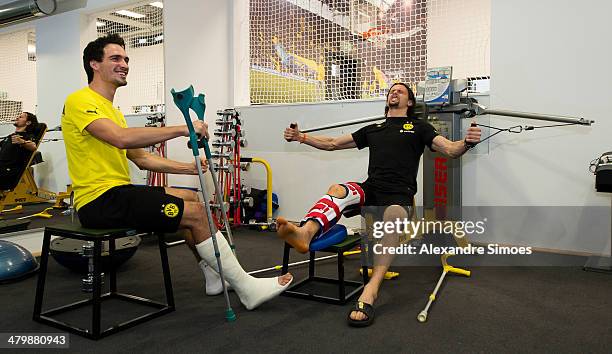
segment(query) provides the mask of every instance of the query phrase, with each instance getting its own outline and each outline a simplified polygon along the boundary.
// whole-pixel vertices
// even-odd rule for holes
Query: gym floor
[[[413,267],[393,268],[401,274],[397,279],[385,281],[376,305],[376,322],[369,328],[351,328],[346,323],[346,316],[351,304],[340,306],[281,296],[252,311],[245,311],[234,292],[230,294],[237,322],[227,323],[224,318],[223,296],[207,297],[204,293],[203,277],[187,247],[182,245],[168,249],[177,311],[94,342],[75,335],[70,335],[70,352],[88,353],[183,352],[247,352],[251,353],[304,352],[539,352],[609,353],[612,341],[612,277],[608,274],[585,272],[579,267],[488,267],[472,268],[472,278],[448,276],[426,323],[419,323],[415,318],[425,304],[440,275],[440,267]],[[145,238],[134,256],[118,270],[119,291],[163,300],[163,284],[156,238]],[[1,332],[60,332],[56,329],[31,321],[37,276],[33,276],[14,283],[0,285],[0,301],[4,307],[0,321]],[[282,244],[274,233],[240,229],[235,232],[238,256],[245,269],[252,270],[274,266],[282,260]],[[80,276],[59,265],[50,258],[44,308],[54,307],[88,297],[80,291]],[[143,313],[147,310],[135,305],[112,301],[102,304],[103,326]],[[60,318],[88,327],[91,312],[88,308],[65,314]],[[349,256],[346,263],[346,272],[349,277],[358,279],[359,256]],[[317,263],[317,270],[326,275],[334,274],[336,261],[332,259]],[[298,279],[306,274],[307,267],[299,266],[291,270]],[[301,259],[292,252],[292,262]],[[274,272],[259,275],[274,276]]]

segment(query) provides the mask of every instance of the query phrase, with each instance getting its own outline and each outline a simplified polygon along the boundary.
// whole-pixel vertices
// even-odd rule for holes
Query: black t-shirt
[[[369,146],[369,157],[368,178],[364,183],[370,188],[377,192],[386,193],[414,195],[417,190],[417,177],[419,161],[425,146],[431,147],[432,141],[438,134],[432,125],[418,118],[404,118],[395,117],[387,118],[385,122],[366,126],[351,134],[359,150]]]
[[[26,132],[16,132],[6,137],[0,144],[0,172],[7,174],[17,173],[23,165],[25,160],[27,160],[32,152],[17,144],[13,144],[11,137],[16,134],[21,136],[25,141],[33,141],[33,135]]]

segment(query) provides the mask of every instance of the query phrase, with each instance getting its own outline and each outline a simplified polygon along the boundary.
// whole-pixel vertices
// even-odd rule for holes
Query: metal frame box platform
[[[357,235],[348,236],[344,241],[318,251],[309,251],[309,272],[308,277],[298,282],[283,293],[286,296],[301,298],[341,305],[344,304],[361,291],[368,280],[368,267],[362,264],[363,282],[344,280],[344,252],[348,251],[361,243],[361,237]],[[325,252],[337,254],[338,279],[315,275],[315,252]],[[336,297],[322,295],[315,289],[305,290],[304,288],[317,283],[332,284],[338,284],[338,296]],[[288,271],[290,251],[292,247],[285,242],[282,270],[282,274],[286,274]]]
[[[165,288],[166,304],[133,295],[117,292],[116,270],[112,266],[109,272],[109,292],[102,294],[102,274],[101,270],[103,241],[109,241],[109,257],[112,257],[115,251],[115,239],[137,234],[135,229],[90,229],[84,228],[77,224],[65,224],[46,227],[44,232],[43,243],[33,316],[33,320],[42,323],[88,338],[96,340],[176,310],[174,300],[166,245],[163,233],[157,233]],[[50,248],[50,241],[52,236],[56,236],[93,242],[93,290],[91,298],[79,301],[51,309],[42,312],[43,300]],[[117,299],[155,308],[155,310],[124,322],[113,325],[103,330],[101,328],[101,308],[102,302],[110,299]],[[92,306],[91,329],[80,328],[52,317],[56,315],[88,305]]]

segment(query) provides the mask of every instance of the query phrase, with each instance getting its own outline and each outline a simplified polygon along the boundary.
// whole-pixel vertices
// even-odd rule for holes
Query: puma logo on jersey
[[[86,113],[94,114],[98,114],[97,109],[97,108],[93,110],[86,110]]]

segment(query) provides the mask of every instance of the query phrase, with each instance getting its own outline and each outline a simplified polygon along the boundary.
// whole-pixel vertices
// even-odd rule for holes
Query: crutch
[[[219,206],[222,213],[226,231],[229,241],[230,246],[235,256],[235,247],[231,230],[224,201],[224,196],[220,188],[214,163],[211,154],[207,139],[201,139],[200,142],[202,146],[198,146],[198,148],[204,147],[205,155],[208,163],[208,167],[212,176],[215,192],[219,201]],[[200,94],[196,97],[193,97],[190,108],[195,112],[199,120],[204,120],[205,105],[204,98],[204,94]],[[190,86],[192,93],[194,87]]]
[[[469,277],[471,273],[470,271],[448,265],[447,258],[453,255],[453,253],[450,253],[441,255],[441,259],[443,267],[443,272],[434,290],[430,296],[428,302],[425,307],[423,311],[418,314],[417,319],[420,322],[425,322],[427,319],[429,309],[431,305],[436,298],[436,295],[439,289],[442,284],[445,277],[448,272],[464,275]]]
[[[210,208],[210,201],[206,190],[204,177],[202,170],[201,162],[199,156],[199,147],[197,137],[189,113],[189,108],[197,107],[193,110],[198,114],[198,119],[203,120],[204,107],[203,100],[203,94],[194,101],[193,92],[193,87],[191,86],[182,92],[177,92],[172,88],[171,93],[175,103],[185,118],[186,124],[189,130],[189,138],[198,173],[201,191],[203,197],[214,249],[225,300],[227,305],[225,317],[229,321],[236,321],[236,316],[231,306],[223,272],[216,235],[217,230],[214,222],[212,218],[212,214]],[[201,140],[204,144],[207,159],[211,157],[205,137],[202,137]]]

